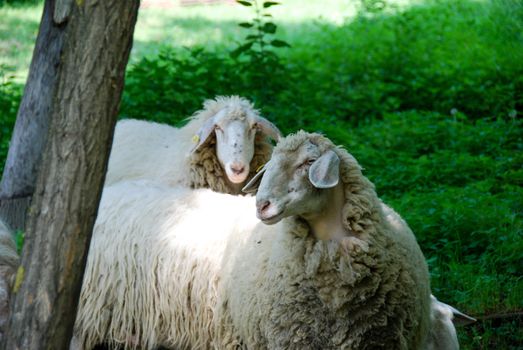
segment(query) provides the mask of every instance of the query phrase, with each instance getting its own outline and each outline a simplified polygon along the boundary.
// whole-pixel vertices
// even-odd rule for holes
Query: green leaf
[[[252,47],[253,43],[254,42],[249,42],[247,43],[242,45],[237,48],[230,53],[231,57],[235,58],[237,57],[244,52],[248,50]]]
[[[264,24],[264,25],[261,29],[263,32],[273,34],[276,32],[277,26],[275,24],[271,22],[268,22]]]
[[[244,38],[247,40],[256,40],[262,37],[259,35],[251,34],[249,35],[248,35]]]
[[[270,46],[271,45],[275,47],[290,47],[290,45],[286,42],[282,40],[275,39],[270,42]]]
[[[250,28],[254,26],[252,25],[254,24],[246,22],[243,22],[238,24],[240,27],[246,28]]]
[[[249,1],[236,0],[236,2],[244,6],[252,6],[252,3],[248,2]]]
[[[264,2],[263,5],[264,8],[267,8],[275,5],[279,5],[281,3],[270,1],[266,1],[268,2]]]

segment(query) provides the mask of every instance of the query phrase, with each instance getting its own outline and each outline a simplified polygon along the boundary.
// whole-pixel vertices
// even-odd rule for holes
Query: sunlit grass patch
[[[16,81],[24,82],[28,72],[33,49],[37,34],[40,19],[42,11],[42,5],[31,5],[33,6],[15,7],[0,7],[0,37],[0,65],[7,65],[15,68]]]

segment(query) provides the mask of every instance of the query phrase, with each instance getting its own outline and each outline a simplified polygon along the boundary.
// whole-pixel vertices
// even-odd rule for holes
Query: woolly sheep
[[[249,347],[284,348],[288,349],[323,348],[368,349],[372,348],[397,349],[424,349],[430,320],[430,295],[428,267],[413,234],[402,225],[389,221],[383,204],[376,195],[373,185],[362,175],[360,166],[352,156],[321,135],[299,132],[282,140],[278,143],[268,164],[246,187],[245,191],[252,191],[258,180],[262,179],[256,196],[257,216],[266,224],[276,224],[273,236],[260,235],[259,240],[280,240],[266,255],[259,254],[255,244],[242,248],[237,262],[246,261],[250,256],[254,258],[235,274],[234,269],[229,281],[231,292],[245,297],[231,298],[230,306],[234,324],[245,325],[240,335]],[[256,274],[250,266],[267,265],[262,276],[257,275],[249,284],[246,277]],[[255,280],[257,289],[251,288]]]
[[[345,152],[327,143],[339,155],[345,192],[350,194],[344,209],[346,224],[357,237],[342,237],[326,240],[317,239],[306,222],[296,216],[283,219],[272,227],[261,224],[254,216],[254,198],[236,197],[203,190],[172,188],[146,183],[119,183],[104,190],[87,263],[75,330],[76,342],[88,348],[95,344],[105,342],[150,349],[158,346],[199,349],[218,348],[279,349],[338,348],[361,349],[382,346],[389,348],[419,348],[428,329],[429,298],[428,275],[423,257],[416,243],[405,240],[385,218],[371,184],[362,175],[356,161]],[[418,264],[415,272],[403,256],[408,256]],[[270,161],[261,184],[263,190],[266,175],[271,173]],[[318,189],[316,199],[321,202]]]
[[[258,112],[248,100],[237,96],[229,96],[205,101],[202,110],[196,112],[185,126],[178,129],[168,125],[138,120],[123,120],[117,123],[106,178],[106,186],[127,179],[144,179],[155,180],[171,186],[180,185],[196,188],[210,188],[221,193],[239,194],[242,186],[252,177],[257,169],[269,159],[272,149],[272,145],[267,138],[277,140],[280,136],[278,129],[266,119],[260,116]]]
[[[175,188],[145,181],[124,181],[104,188],[92,238],[80,297],[72,349],[91,349],[94,345],[102,343],[125,346],[129,348],[153,349],[159,346],[175,349],[233,349],[238,342],[235,338],[220,342],[216,335],[221,322],[215,315],[216,304],[222,302],[218,291],[221,280],[221,265],[226,264],[227,257],[224,253],[228,244],[234,246],[236,238],[251,230],[259,221],[254,214],[254,196],[235,196],[214,192],[208,189]],[[222,330],[221,334],[234,332]]]
[[[335,348],[362,349],[378,347],[390,349],[425,349],[430,319],[430,295],[427,266],[412,233],[397,214],[378,199],[371,184],[362,174],[356,160],[321,136],[300,133],[279,143],[273,158],[258,177],[263,176],[258,199],[259,216],[267,223],[279,221],[270,227],[259,222],[254,215],[255,199],[217,193],[207,190],[172,188],[146,182],[124,182],[108,187],[104,190],[88,258],[75,329],[76,345],[81,348],[104,342],[148,349],[160,346],[176,349],[237,349],[326,349]],[[340,182],[333,190],[316,188],[302,181],[313,201],[300,201],[299,185],[289,191],[291,197],[280,214],[264,204],[263,194],[269,191],[278,197],[289,192],[274,174],[279,159],[287,152],[297,152],[308,147],[312,152],[335,154],[340,160]],[[310,173],[317,187],[332,186],[332,171],[313,171],[329,169],[320,157],[310,164],[298,155],[290,158],[300,167],[297,174],[292,167],[281,167],[278,173],[307,178]],[[314,221],[315,215],[298,212],[300,207],[309,210],[328,202],[331,213],[344,213],[338,217],[350,231],[325,234],[323,227]],[[330,202],[324,200],[325,191],[333,195]]]

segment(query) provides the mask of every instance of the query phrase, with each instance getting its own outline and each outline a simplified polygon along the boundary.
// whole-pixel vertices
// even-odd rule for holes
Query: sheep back
[[[176,128],[164,124],[132,119],[128,119],[117,122],[105,182],[105,187],[120,181],[147,179],[173,186],[181,183],[187,175],[185,172],[187,168],[183,151],[189,149],[192,143]]]
[[[246,215],[246,210],[252,208],[254,198],[229,196],[206,190],[175,189],[144,182],[122,182],[104,189],[88,257],[75,328],[75,336],[86,349],[103,342],[133,348],[151,349],[157,346],[185,349],[209,349],[216,341],[216,319],[214,313],[218,300],[217,289],[221,277],[218,267],[223,264],[225,244],[234,228],[251,226],[256,221],[253,215]],[[224,348],[234,348],[232,337],[229,344],[225,344]]]

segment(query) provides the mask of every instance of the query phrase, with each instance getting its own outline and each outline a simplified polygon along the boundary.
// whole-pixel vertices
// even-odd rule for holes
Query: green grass
[[[39,22],[41,16],[42,6],[34,6],[14,7],[5,6],[0,8],[0,18],[3,18],[0,22],[0,65],[6,65],[14,68],[16,81],[21,82],[25,81],[28,73],[32,52],[38,31]]]
[[[236,24],[252,19],[249,9],[233,5],[163,9],[148,8],[140,11],[120,116],[154,120],[177,125],[200,106],[204,99],[220,94],[238,94],[249,98],[287,134],[300,128],[322,132],[349,150],[365,168],[365,173],[375,184],[379,195],[405,218],[416,234],[430,266],[433,292],[440,299],[474,316],[523,313],[523,123],[520,118],[523,104],[523,4],[515,0],[459,0],[396,1],[377,13],[358,13],[357,1],[289,1],[270,10],[279,29],[275,36],[291,43],[291,48],[274,50],[280,58],[266,67],[244,57],[234,60],[228,55],[242,41],[247,32]],[[0,159],[4,160],[24,77],[27,71],[41,6],[0,7],[0,45],[0,64],[8,64],[12,70],[0,69],[16,77],[0,76]],[[520,317],[483,319],[475,325],[457,328],[463,349],[523,349],[523,321]],[[4,23],[19,26],[16,38]],[[15,39],[18,46],[8,45]]]

